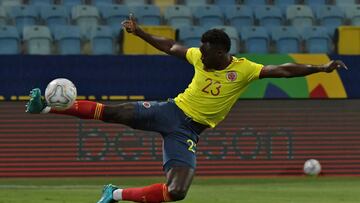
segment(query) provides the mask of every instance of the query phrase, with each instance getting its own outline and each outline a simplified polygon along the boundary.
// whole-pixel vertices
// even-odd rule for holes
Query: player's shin
[[[65,110],[58,110],[51,108],[49,112],[52,113],[58,114],[62,114],[74,116],[83,119],[89,119],[102,120],[103,113],[105,105],[100,103],[95,102],[91,101],[82,100],[78,101],[74,101],[76,102],[69,108]]]
[[[168,185],[161,183],[157,183],[159,184],[155,184],[148,186],[147,186],[140,188],[130,188],[115,190],[113,194],[114,199],[117,200],[122,200],[138,202],[145,203],[154,203],[169,202],[171,201],[167,186]]]

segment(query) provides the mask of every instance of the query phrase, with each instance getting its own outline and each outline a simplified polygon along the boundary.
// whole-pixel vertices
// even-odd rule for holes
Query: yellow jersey
[[[207,125],[213,128],[226,117],[231,108],[251,81],[258,79],[263,65],[252,62],[244,58],[238,58],[234,57],[230,65],[223,70],[207,71],[203,69],[204,66],[201,60],[202,55],[199,48],[189,48],[186,54],[186,58],[189,63],[193,65],[195,69],[195,73],[192,81],[184,92],[179,94],[174,100],[176,104],[184,113],[195,121],[202,124]]]

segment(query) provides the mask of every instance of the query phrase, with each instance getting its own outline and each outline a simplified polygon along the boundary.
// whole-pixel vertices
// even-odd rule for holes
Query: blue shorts
[[[196,145],[199,139],[200,133],[208,127],[194,121],[185,115],[183,111],[177,107],[173,100],[170,100],[165,102],[159,102],[155,101],[149,102],[136,102],[135,115],[131,127],[142,130],[159,132],[163,138],[163,169],[166,171],[175,166],[188,166],[194,168],[196,167]]]

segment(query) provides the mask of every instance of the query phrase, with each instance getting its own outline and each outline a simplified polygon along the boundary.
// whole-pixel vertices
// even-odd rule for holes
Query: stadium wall
[[[94,121],[84,121],[70,117],[54,115],[29,115],[24,113],[24,102],[19,100],[26,100],[28,91],[34,87],[45,88],[49,81],[58,77],[67,77],[76,83],[79,94],[88,99],[110,100],[115,99],[164,99],[175,96],[186,87],[191,80],[193,72],[191,66],[184,61],[172,57],[160,56],[0,56],[0,82],[0,99],[18,101],[14,102],[4,101],[0,103],[0,177],[60,177],[83,176],[109,176],[162,175],[161,138],[159,134],[133,130],[120,125],[115,125]],[[360,91],[358,83],[360,71],[358,67],[360,58],[353,56],[299,55],[244,55],[250,59],[263,64],[276,64],[290,62],[321,64],[333,59],[343,59],[351,70],[335,72],[331,74],[318,74],[302,78],[260,80],[251,84],[238,101],[228,118],[215,129],[208,129],[202,134],[198,147],[198,164],[197,175],[227,175],[246,176],[283,175],[301,175],[304,161],[311,158],[317,158],[323,165],[323,175],[360,175],[360,125]],[[264,100],[260,98],[281,98],[281,100]],[[331,98],[333,99],[310,100],[306,98]]]
[[[145,99],[150,100],[174,97],[186,88],[192,78],[193,70],[192,66],[182,60],[167,56],[49,56],[36,56],[27,55],[23,56],[0,56],[0,79],[1,83],[0,90],[0,100],[27,100],[27,94],[31,88],[38,87],[44,90],[48,82],[55,78],[64,77],[73,81],[77,87],[81,99],[111,100],[116,99]],[[349,71],[336,71],[330,74],[317,74],[305,77],[286,79],[265,79],[256,81],[249,86],[241,98],[315,98],[360,98],[360,89],[358,82],[360,75],[360,57],[356,56],[322,55],[293,54],[289,55],[242,55],[256,62],[266,64],[277,64],[289,62],[316,64],[326,63],[331,59],[341,59],[345,61],[350,69]]]
[[[206,130],[201,136],[197,148],[198,161],[197,174],[209,176],[283,176],[302,175],[302,168],[305,160],[313,158],[318,159],[322,165],[322,175],[331,176],[360,176],[360,100],[239,100],[231,112],[228,118],[216,128]],[[24,113],[24,102],[0,102],[0,177],[36,177],[109,176],[154,176],[163,175],[162,166],[162,143],[161,136],[156,133],[132,130],[121,125],[108,124],[98,121],[86,121],[67,116],[55,115],[30,115]]]

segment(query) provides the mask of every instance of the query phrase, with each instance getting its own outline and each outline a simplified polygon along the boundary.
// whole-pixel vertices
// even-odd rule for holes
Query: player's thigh
[[[184,199],[190,186],[195,172],[196,164],[196,144],[197,138],[196,134],[184,125],[180,125],[174,132],[167,134],[163,134],[163,154],[164,170],[166,171],[167,181],[168,190],[172,200],[176,201]]]
[[[125,103],[114,105],[105,105],[103,115],[103,121],[113,123],[119,123],[127,125],[130,125],[134,119],[135,115],[136,107],[136,102],[128,102],[130,103]]]
[[[155,101],[150,102],[137,102],[134,118],[133,122],[131,126],[136,129],[151,131],[155,131],[163,134],[171,132],[177,126],[178,126],[181,121],[179,120],[178,111],[176,105],[171,101],[160,101],[162,102]]]
[[[163,135],[163,167],[166,172],[170,171],[171,168],[178,167],[188,167],[194,169],[196,168],[196,141],[195,137],[190,134],[186,134],[182,129],[177,131]]]

